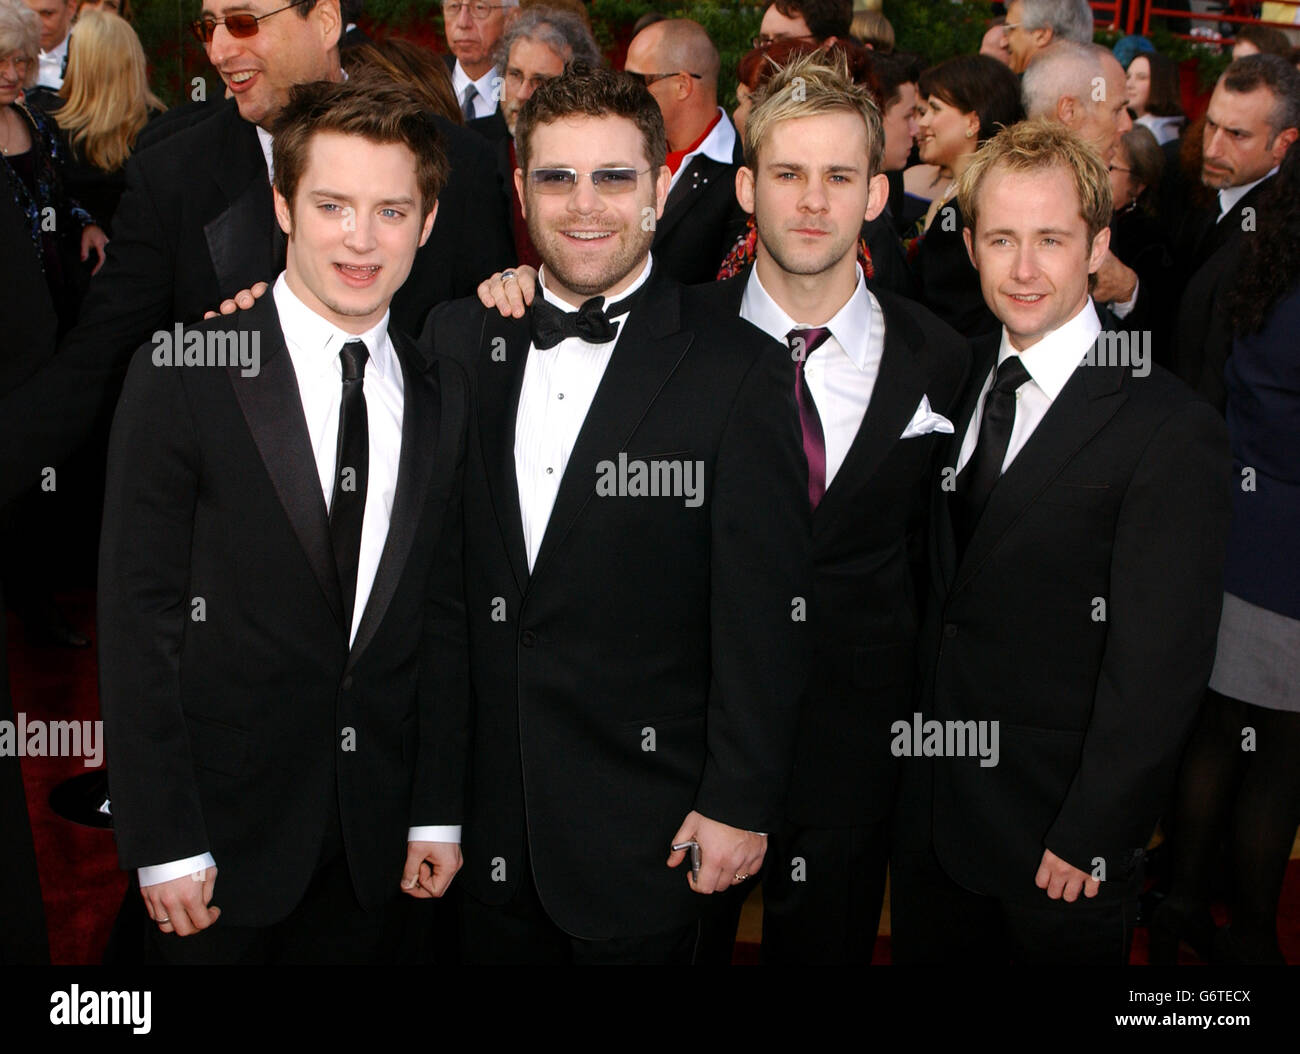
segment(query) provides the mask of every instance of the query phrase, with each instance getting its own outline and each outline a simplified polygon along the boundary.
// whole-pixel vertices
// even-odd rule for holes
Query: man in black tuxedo
[[[425,339],[465,360],[476,398],[466,489],[466,573],[474,702],[471,780],[465,824],[464,945],[469,958],[484,962],[690,962],[704,893],[725,890],[758,870],[784,795],[805,660],[809,508],[789,359],[760,332],[724,309],[714,291],[680,287],[650,258],[651,224],[668,194],[665,135],[658,107],[644,87],[611,71],[577,64],[537,89],[516,122],[521,192],[533,241],[542,255],[542,292],[527,318],[505,318],[473,301],[444,305],[432,314]],[[682,866],[688,841],[699,843],[698,874]]]
[[[150,957],[165,962],[366,961],[376,953],[398,886],[415,897],[441,896],[459,866],[468,695],[463,586],[461,499],[469,386],[457,363],[427,356],[390,323],[389,304],[432,226],[445,165],[435,132],[409,97],[396,89],[321,82],[297,87],[275,128],[276,216],[287,236],[287,265],[270,294],[247,312],[161,333],[133,359],[113,427],[101,551],[100,672],[115,830],[122,866],[137,869],[151,931]]]
[[[1224,425],[1212,408],[1159,367],[1130,368],[1124,349],[1097,340],[1101,326],[1088,294],[1089,278],[1106,253],[1111,203],[1107,169],[1090,148],[1056,123],[1039,118],[1008,128],[984,146],[958,185],[967,244],[988,304],[1004,325],[1000,338],[975,348],[974,370],[937,489],[932,526],[933,567],[923,634],[923,688],[918,713],[896,726],[892,752],[906,759],[891,868],[893,951],[897,962],[1125,963],[1145,848],[1163,805],[1213,662],[1228,514],[1229,458]]]
[[[1211,206],[1188,213],[1178,237],[1175,257],[1182,267],[1182,296],[1178,308],[1174,369],[1183,380],[1199,390],[1222,410],[1226,398],[1223,373],[1233,338],[1221,299],[1238,268],[1245,237],[1270,219],[1259,214],[1258,204],[1288,149],[1300,136],[1300,72],[1278,56],[1259,54],[1236,60],[1219,79],[1207,109],[1202,149],[1201,181],[1218,192]]]
[[[687,19],[656,21],[641,31],[630,43],[624,68],[645,82],[662,111],[669,144],[670,189],[662,216],[657,220],[653,249],[657,262],[670,275],[684,284],[713,281],[724,258],[746,229],[746,216],[734,197],[735,175],[742,160],[741,140],[726,113],[717,103],[717,79],[721,61],[716,48],[701,25]]]
[[[729,308],[804,356],[805,397],[825,443],[809,484],[824,489],[813,510],[814,586],[808,609],[815,643],[811,677],[801,705],[794,769],[782,821],[772,833],[763,878],[763,956],[765,963],[836,964],[870,963],[883,897],[898,762],[888,752],[891,723],[912,709],[920,596],[927,579],[917,573],[937,459],[970,362],[967,341],[923,307],[867,283],[855,256],[859,226],[878,217],[888,197],[888,182],[881,170],[884,137],[879,112],[866,91],[814,56],[797,58],[774,76],[749,117],[746,162],[737,179],[737,199],[757,219],[757,254],[753,269],[721,285]],[[716,957],[729,963],[736,922],[730,921]]]
[[[237,291],[274,278],[283,267],[284,241],[275,222],[269,178],[271,146],[270,126],[293,84],[342,80],[336,45],[340,27],[338,0],[311,0],[275,14],[279,0],[208,0],[203,18],[215,22],[206,52],[235,99],[198,110],[190,123],[153,148],[139,153],[127,163],[127,188],[118,211],[107,264],[91,284],[78,326],[66,337],[54,362],[0,403],[0,493],[34,480],[13,478],[14,447],[33,444],[45,451],[46,464],[57,464],[88,434],[97,415],[110,413],[129,355],[156,330],[193,321]],[[436,117],[453,175],[445,186],[436,230],[417,255],[409,280],[393,299],[395,328],[414,336],[434,303],[470,293],[481,278],[513,260],[507,216],[497,196],[481,192],[495,179],[493,155],[478,136]],[[263,16],[253,37],[233,37],[219,19],[243,11]]]

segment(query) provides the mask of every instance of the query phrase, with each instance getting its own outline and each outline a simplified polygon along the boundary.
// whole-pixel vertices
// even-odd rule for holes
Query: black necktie
[[[342,364],[342,394],[340,408],[333,493],[329,513],[330,536],[343,598],[345,623],[350,640],[368,475],[368,419],[363,387],[368,350],[361,340],[351,340],[344,344],[339,353]]]
[[[472,83],[466,87],[464,92],[461,106],[463,116],[466,123],[474,119],[476,115],[475,101],[479,94],[476,85]]]
[[[976,444],[969,461],[957,479],[954,500],[952,504],[954,526],[960,551],[964,552],[991,492],[1001,474],[1009,443],[1016,412],[1016,393],[1019,387],[1031,379],[1018,354],[1012,354],[998,366],[992,387],[986,395]]]
[[[620,325],[610,320],[630,310],[629,302],[635,297],[635,293],[615,304],[607,311],[603,308],[604,298],[599,296],[588,299],[575,311],[564,311],[548,301],[544,296],[537,296],[530,310],[530,324],[533,343],[540,349],[551,348],[567,338],[579,338],[590,343],[606,343],[615,339]]]

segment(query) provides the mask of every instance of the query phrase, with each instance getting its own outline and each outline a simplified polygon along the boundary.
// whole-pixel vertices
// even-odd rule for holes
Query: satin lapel
[[[954,591],[959,590],[972,578],[1006,532],[1065,465],[1111,418],[1126,398],[1121,389],[1124,367],[1082,365],[1077,368],[1025,445],[993,488],[957,573]]]
[[[941,476],[942,485],[935,504],[934,523],[935,566],[942,579],[941,584],[944,593],[951,591],[957,571],[957,547],[950,506],[955,469],[963,441],[977,407],[981,390],[996,362],[1000,344],[1000,335],[993,337],[984,337],[971,342],[973,362],[967,388],[957,416],[953,421],[954,432]]]
[[[534,566],[534,579],[552,553],[561,545],[575,519],[595,493],[599,461],[614,458],[624,447],[693,341],[693,333],[679,331],[679,292],[675,285],[651,276],[652,285],[628,317],[569,458]]]
[[[520,592],[527,589],[529,574],[523,534],[514,454],[515,428],[519,395],[531,341],[529,319],[504,318],[495,309],[484,312],[484,323],[478,347],[477,385],[480,444],[498,524]]]
[[[844,460],[813,515],[814,533],[826,529],[846,506],[847,499],[867,485],[882,461],[899,441],[925,393],[926,379],[912,349],[921,340],[921,334],[903,313],[886,311],[884,317],[885,341],[881,364],[866,412]]]
[[[236,316],[241,328],[260,332],[261,364],[256,376],[242,377],[238,363],[227,368],[234,392],[260,456],[287,516],[339,627],[343,626],[342,602],[329,534],[328,516],[315,457],[311,449],[301,398],[291,358],[286,350],[273,298],[268,295],[256,301],[253,308]]]
[[[212,176],[229,203],[225,210],[205,225],[204,232],[221,295],[230,296],[258,280],[270,281],[281,268],[276,258],[283,240],[274,212],[271,189],[255,126],[239,117],[237,110],[232,108],[232,114],[213,119],[225,121],[225,127],[221,131],[220,164],[214,166]]]
[[[370,593],[349,655],[348,668],[353,667],[381,624],[401,579],[425,504],[433,467],[443,453],[439,446],[441,411],[436,367],[432,369],[410,339],[390,329],[390,335],[403,375],[403,421],[398,473],[387,535]]]

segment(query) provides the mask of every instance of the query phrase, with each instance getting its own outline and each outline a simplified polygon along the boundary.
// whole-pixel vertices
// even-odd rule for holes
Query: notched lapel
[[[390,330],[390,336],[403,374],[404,394],[402,433],[398,473],[387,535],[370,593],[349,655],[348,669],[353,667],[381,624],[401,580],[425,504],[434,467],[441,457],[444,470],[449,468],[441,439],[441,406],[436,366],[431,368],[410,340]]]
[[[868,485],[880,464],[889,454],[911,420],[925,392],[927,380],[912,349],[921,335],[902,313],[884,313],[885,343],[879,370],[864,417],[844,460],[813,515],[813,528],[815,533],[833,520],[849,497]]]
[[[954,591],[969,582],[1000,539],[1080,449],[1104,427],[1127,397],[1122,390],[1124,366],[1079,365],[1025,445],[993,488],[959,568]]]
[[[269,477],[339,627],[343,625],[341,594],[330,541],[327,510],[321,487],[318,469],[311,447],[296,376],[285,345],[273,299],[269,295],[255,302],[254,307],[236,316],[240,328],[260,331],[261,363],[257,375],[244,377],[237,362],[226,369],[238,402]]]
[[[264,160],[254,127],[239,117],[237,109],[223,136],[223,163],[214,169],[213,178],[231,204],[203,227],[210,256],[222,295],[230,296],[258,280],[270,281],[280,269],[276,255],[284,240],[276,219]]]

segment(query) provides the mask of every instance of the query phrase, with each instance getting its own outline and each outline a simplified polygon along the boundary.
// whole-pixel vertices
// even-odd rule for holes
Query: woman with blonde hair
[[[71,40],[67,74],[58,94],[32,98],[33,105],[42,109],[57,122],[60,137],[67,146],[64,177],[69,193],[111,231],[111,220],[125,186],[124,166],[150,116],[163,110],[163,104],[149,89],[144,51],[135,30],[123,18],[105,9],[85,8],[79,17]]]

